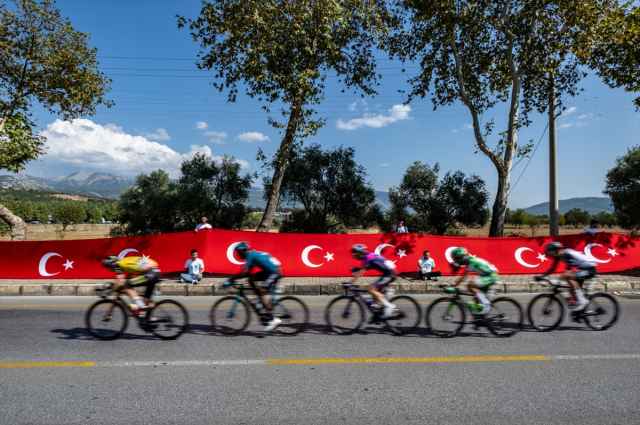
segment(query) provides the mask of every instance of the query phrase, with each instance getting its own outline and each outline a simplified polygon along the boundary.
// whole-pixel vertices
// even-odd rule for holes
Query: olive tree
[[[606,186],[603,193],[609,196],[613,205],[615,218],[618,225],[634,234],[640,233],[640,145],[628,149],[625,154],[617,158],[615,166],[607,172],[606,179]]]

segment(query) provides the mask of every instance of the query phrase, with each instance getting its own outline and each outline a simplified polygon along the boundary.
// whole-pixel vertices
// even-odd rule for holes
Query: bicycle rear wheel
[[[86,325],[91,335],[101,340],[113,340],[118,338],[122,335],[128,324],[128,315],[123,306],[118,301],[105,299],[97,301],[86,313]]]
[[[328,325],[332,331],[342,335],[348,335],[359,329],[363,322],[364,318],[364,308],[361,302],[355,297],[347,295],[343,295],[336,298],[330,302],[325,311],[325,318]]]
[[[437,300],[432,303],[427,310],[426,315],[426,322],[427,326],[433,334],[442,337],[453,337],[461,330],[465,323],[466,316],[464,308],[460,303],[453,299],[444,297]]]
[[[169,340],[176,339],[185,332],[189,324],[189,318],[186,309],[178,302],[171,300],[164,300],[157,303],[151,311],[147,313],[149,320],[148,325],[153,334],[164,340]]]
[[[421,318],[421,309],[419,305],[412,297],[402,295],[392,298],[389,302],[396,305],[396,311],[391,318],[383,319],[386,326],[394,333],[398,335],[401,335],[409,333],[415,330],[419,323]]]
[[[217,301],[212,307],[210,314],[210,321],[215,331],[227,336],[236,336],[245,330],[249,324],[251,316],[251,312],[247,301],[243,298],[239,299],[230,295]]]
[[[484,320],[490,332],[499,337],[510,337],[519,331],[522,327],[523,317],[522,309],[518,302],[513,299],[505,297],[500,297],[492,301],[491,311],[485,315]]]
[[[274,317],[280,318],[283,322],[274,330],[279,333],[288,336],[293,336],[302,332],[307,328],[309,320],[309,312],[307,307],[302,300],[292,296],[286,296],[277,300],[277,303],[272,306],[272,313]]]
[[[564,316],[564,304],[553,294],[541,294],[530,300],[528,307],[528,317],[531,324],[536,330],[544,332],[553,330],[560,324]]]
[[[589,302],[583,313],[583,314],[588,325],[595,330],[606,330],[616,322],[618,317],[618,304],[614,297],[605,293],[597,293],[590,297]]]

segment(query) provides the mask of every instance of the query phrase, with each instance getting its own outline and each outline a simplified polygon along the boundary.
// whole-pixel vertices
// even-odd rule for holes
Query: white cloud
[[[190,159],[197,151],[211,156],[212,152],[208,146],[191,145],[187,153],[181,154],[163,144],[150,140],[146,137],[127,134],[123,132],[121,127],[110,124],[103,126],[86,119],[77,119],[71,122],[58,119],[48,126],[43,133],[46,138],[47,153],[42,160],[46,162],[50,161],[70,165],[84,166],[88,169],[104,169],[113,174],[137,175],[141,172],[148,172],[158,169],[166,170],[173,178],[178,177],[181,162]],[[243,160],[237,160],[244,168],[249,168],[249,163]]]
[[[244,132],[246,133],[242,133],[235,137],[235,140],[252,143],[255,142],[266,141],[270,140],[269,137],[261,133],[257,132]]]
[[[469,123],[465,123],[462,128],[465,129],[473,129],[473,125]]]
[[[580,116],[579,115],[578,119],[583,119],[587,117],[587,114],[584,114]]]
[[[454,129],[450,132],[455,133],[459,131],[460,130],[456,129]]]
[[[203,134],[203,135],[208,136],[213,136],[210,140],[211,143],[218,144],[224,144],[224,140],[221,140],[228,136],[227,133],[223,132],[212,131],[208,131],[204,133]]]
[[[200,121],[202,122],[197,122],[195,125],[197,130],[203,130],[209,127],[209,126],[206,122]]]
[[[574,124],[571,123],[565,123],[561,125],[557,128],[559,129],[562,129],[570,127]]]
[[[380,166],[386,167],[392,164],[390,163],[383,163],[379,165],[382,165]]]
[[[155,133],[148,133],[144,134],[145,137],[150,140],[166,141],[171,139],[171,136],[167,133],[165,129],[161,128],[158,128]]]
[[[575,107],[571,107],[567,109],[561,114],[565,115],[568,115],[574,113],[579,108]]]
[[[390,114],[388,115],[381,115],[365,114],[363,118],[352,119],[346,122],[338,118],[337,125],[338,128],[344,130],[355,130],[366,126],[368,127],[379,128],[401,120],[412,119],[409,115],[411,107],[399,104],[401,105],[395,105],[389,110]]]
[[[358,104],[362,105],[363,106],[367,106],[367,104],[366,100],[362,99],[360,99],[355,101],[348,106],[349,111],[353,112],[356,111]],[[365,108],[365,110],[368,110],[368,108]]]

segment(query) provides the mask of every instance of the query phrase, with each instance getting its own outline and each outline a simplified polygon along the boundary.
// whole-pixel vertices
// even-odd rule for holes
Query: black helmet
[[[357,244],[353,246],[352,245],[351,251],[354,256],[358,254],[364,254],[367,252],[367,248],[365,245],[361,244]]]
[[[549,243],[546,247],[546,253],[552,253],[565,248],[564,247],[560,242],[554,242],[556,241]]]
[[[238,243],[238,245],[236,245],[235,250],[240,258],[243,259],[245,258],[246,254],[250,247],[245,241]]]
[[[116,255],[110,254],[112,255],[108,255],[103,261],[103,266],[108,269],[112,270],[114,265],[117,260],[118,262],[118,258]]]

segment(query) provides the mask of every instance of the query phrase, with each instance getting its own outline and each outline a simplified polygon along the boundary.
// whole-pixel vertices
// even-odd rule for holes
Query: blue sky
[[[27,174],[61,177],[82,169],[131,176],[162,167],[176,176],[180,161],[197,150],[216,155],[230,154],[241,160],[247,171],[260,171],[255,158],[258,146],[266,152],[276,151],[282,136],[269,125],[259,103],[241,95],[235,104],[226,104],[226,96],[215,91],[210,84],[209,72],[197,71],[194,62],[200,47],[189,37],[188,29],[177,29],[176,14],[194,18],[200,10],[199,0],[58,0],[58,6],[75,27],[91,34],[91,45],[97,47],[101,68],[113,81],[110,97],[117,104],[113,109],[100,108],[97,115],[70,123],[56,122],[57,118],[38,108],[35,115],[49,140],[49,154],[27,166]],[[354,146],[358,163],[366,167],[372,184],[379,191],[398,183],[407,166],[417,160],[431,164],[440,163],[443,172],[459,170],[480,175],[493,195],[497,184],[495,168],[485,156],[475,153],[470,114],[461,104],[434,111],[429,100],[415,101],[407,108],[402,108],[403,99],[397,90],[409,88],[397,61],[381,60],[379,66],[382,77],[378,96],[361,100],[358,95],[341,93],[342,87],[329,78],[326,102],[317,109],[329,120],[316,137],[306,140],[329,148],[337,145]],[[640,144],[640,119],[631,102],[634,96],[620,89],[610,90],[593,75],[582,82],[585,91],[579,96],[567,101],[571,109],[558,121],[559,169],[559,199],[587,196],[601,196],[606,172],[627,147]],[[548,200],[548,137],[546,133],[528,167],[511,193],[508,205],[512,208],[524,207]],[[533,124],[519,133],[520,142],[541,140],[547,117],[533,116]],[[505,127],[506,105],[495,108],[496,125]],[[527,163],[526,159],[514,168],[512,187]],[[142,153],[135,162],[131,160],[131,150]],[[409,75],[417,70],[409,65]]]

